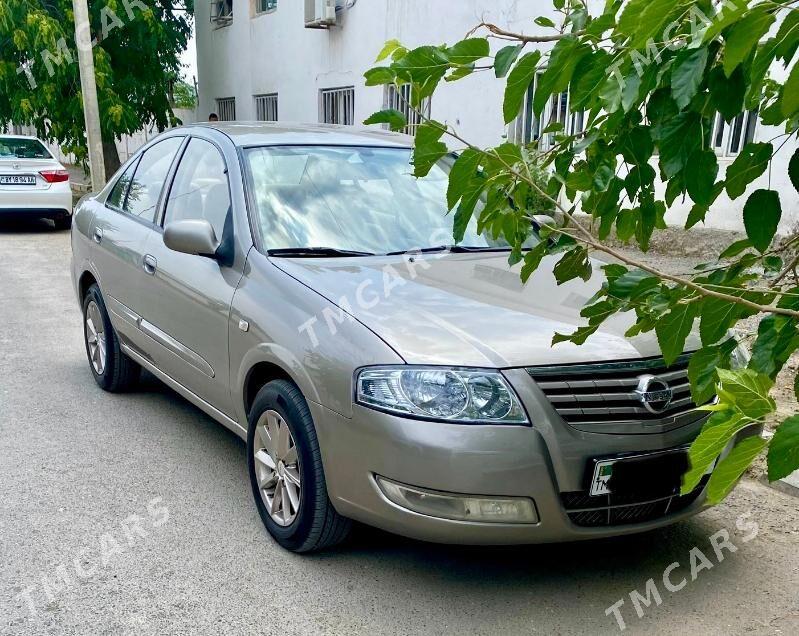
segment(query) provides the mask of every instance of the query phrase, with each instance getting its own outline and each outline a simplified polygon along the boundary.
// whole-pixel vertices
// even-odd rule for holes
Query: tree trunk
[[[116,172],[119,168],[121,164],[115,141],[103,138],[103,150],[106,179],[110,179]]]

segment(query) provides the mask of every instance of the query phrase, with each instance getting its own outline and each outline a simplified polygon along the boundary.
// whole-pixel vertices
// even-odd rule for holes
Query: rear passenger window
[[[151,147],[144,153],[137,166],[129,187],[123,211],[153,223],[159,197],[173,160],[183,141],[183,137],[173,137],[158,143]]]
[[[218,239],[222,239],[226,220],[231,206],[225,163],[219,151],[213,144],[195,137],[189,143],[176,172],[167,203],[164,224],[174,221],[189,219],[205,219],[212,225]]]
[[[138,162],[134,161],[131,164],[119,178],[113,188],[106,201],[106,204],[110,207],[121,210],[124,204],[124,201],[133,172]]]

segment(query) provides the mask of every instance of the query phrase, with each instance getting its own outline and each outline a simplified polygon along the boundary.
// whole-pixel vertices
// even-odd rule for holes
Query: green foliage
[[[171,80],[180,76],[179,54],[185,49],[191,30],[192,1],[187,4],[188,13],[175,11],[172,3],[165,0],[144,0],[126,3],[112,1],[89,4],[92,36],[100,41],[93,49],[103,136],[106,140],[139,130],[145,125],[163,128],[177,122],[172,111],[167,90]],[[63,147],[83,158],[86,154],[83,116],[71,0],[54,0],[44,3],[27,0],[3,0],[0,4],[0,126],[10,123],[34,126],[41,137],[58,141]],[[17,72],[26,63],[35,88],[31,86],[26,73]]]
[[[770,443],[756,435],[777,407],[769,395],[775,377],[799,346],[799,290],[793,277],[799,232],[775,241],[782,214],[780,198],[770,186],[754,189],[753,181],[767,174],[774,180],[772,159],[789,140],[795,145],[799,128],[799,8],[766,0],[689,3],[678,0],[606,1],[595,14],[581,0],[552,0],[561,24],[544,15],[534,21],[547,34],[541,41],[483,24],[505,44],[493,53],[490,40],[474,36],[453,45],[423,46],[409,50],[393,40],[380,55],[385,63],[365,73],[368,84],[409,84],[416,108],[442,81],[465,81],[481,72],[490,72],[504,84],[502,115],[505,124],[516,120],[532,85],[534,113],[541,113],[552,98],[568,88],[571,109],[584,111],[585,133],[574,134],[559,121],[541,123],[549,142],[544,152],[536,141],[518,146],[507,143],[485,149],[472,144],[449,125],[430,120],[416,142],[413,166],[420,175],[445,153],[445,139],[460,153],[450,173],[447,200],[453,213],[454,239],[460,241],[467,223],[476,217],[479,230],[506,239],[512,247],[509,258],[525,282],[544,262],[559,284],[600,277],[601,288],[580,312],[586,322],[571,334],[554,334],[553,343],[583,344],[609,318],[623,313],[630,339],[653,331],[667,364],[681,356],[697,323],[701,346],[691,357],[688,372],[693,400],[714,413],[690,450],[692,466],[684,481],[687,493],[716,462],[707,490],[713,503],[725,497],[752,459]],[[685,229],[702,223],[724,190],[732,200],[747,194],[741,219],[748,237],[730,244],[690,274],[669,275],[619,251],[605,241],[613,234],[646,251],[654,234],[665,227],[666,210],[683,201],[691,205]],[[761,124],[776,127],[771,140],[748,143],[722,172],[710,136],[718,112],[729,123],[742,113],[757,110]],[[789,417],[771,443],[768,459],[771,478],[797,466],[797,425]],[[747,369],[731,332],[741,319],[757,316],[760,325]],[[545,240],[525,248],[535,216],[543,211],[550,216],[538,232]],[[791,154],[787,177],[799,192],[799,152]],[[767,76],[772,65],[783,65],[787,80],[779,84]],[[366,121],[401,125],[397,115],[383,112]],[[617,261],[598,270],[591,252],[605,253]],[[765,37],[777,23],[776,36]],[[532,25],[524,33],[541,32]]]

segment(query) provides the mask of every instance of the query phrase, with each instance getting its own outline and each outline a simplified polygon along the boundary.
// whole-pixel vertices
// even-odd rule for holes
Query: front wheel
[[[276,541],[286,549],[296,552],[309,552],[323,549],[343,541],[349,532],[352,522],[338,514],[329,500],[317,437],[310,411],[299,389],[293,384],[284,380],[276,380],[265,385],[258,393],[249,414],[248,447],[248,467],[255,502],[264,525]]]
[[[92,373],[97,384],[103,389],[110,392],[120,392],[130,389],[138,380],[142,368],[123,353],[107,312],[99,287],[94,283],[88,290],[83,301],[84,332],[86,351]]]

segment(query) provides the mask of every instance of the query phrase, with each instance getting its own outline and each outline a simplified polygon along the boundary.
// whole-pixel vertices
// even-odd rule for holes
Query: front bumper
[[[322,453],[329,495],[336,509],[345,516],[402,535],[435,542],[473,544],[512,544],[552,542],[613,536],[653,529],[688,517],[705,508],[703,493],[676,512],[641,523],[587,527],[573,523],[564,505],[563,493],[572,493],[586,488],[585,473],[590,457],[672,448],[691,443],[703,425],[699,420],[669,431],[650,434],[610,435],[580,431],[564,423],[523,369],[504,372],[521,398],[535,426],[460,425],[406,419],[355,405],[351,420],[316,404],[311,404]],[[531,498],[534,502],[539,522],[519,524],[459,521],[420,514],[391,502],[378,485],[376,476],[424,489],[475,496]]]

